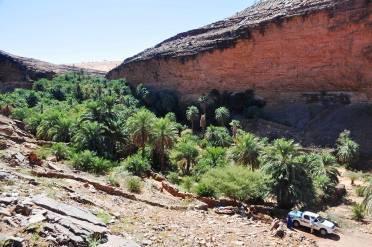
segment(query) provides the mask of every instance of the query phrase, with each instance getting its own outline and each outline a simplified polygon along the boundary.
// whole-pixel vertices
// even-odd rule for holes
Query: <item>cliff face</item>
[[[107,74],[107,78],[125,78],[133,84],[142,83],[168,89],[175,89],[185,97],[209,92],[213,89],[224,91],[243,91],[249,89],[255,90],[256,94],[264,97],[269,104],[281,101],[305,101],[319,97],[320,92],[328,92],[336,97],[347,97],[353,102],[372,101],[372,0],[265,0],[229,18],[198,29],[179,34],[125,61],[119,66]]]
[[[50,79],[57,74],[75,71],[78,72],[82,69],[76,67],[64,65],[57,65],[42,61],[30,58],[21,57],[9,54],[0,50],[0,91],[5,91],[10,90],[14,88],[21,87],[30,87],[33,81],[43,78],[47,78]],[[84,69],[84,72],[91,74],[99,75],[103,75],[105,73],[98,71],[92,70],[88,70]]]

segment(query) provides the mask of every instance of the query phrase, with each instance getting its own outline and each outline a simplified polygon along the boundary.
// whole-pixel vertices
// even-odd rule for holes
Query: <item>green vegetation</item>
[[[352,218],[357,221],[362,221],[364,219],[365,215],[365,206],[362,204],[355,204],[352,209]]]
[[[42,159],[54,154],[58,160],[64,160],[76,169],[99,174],[107,174],[107,181],[114,186],[126,186],[130,192],[140,193],[144,182],[139,177],[146,177],[151,170],[163,173],[173,183],[177,184],[184,190],[194,192],[201,196],[216,197],[225,197],[248,202],[262,202],[269,196],[276,199],[279,207],[288,208],[298,205],[303,206],[324,201],[334,194],[339,175],[336,168],[339,163],[353,168],[358,158],[359,147],[350,137],[350,132],[346,131],[342,133],[337,141],[336,157],[331,153],[316,151],[306,151],[292,140],[284,139],[268,140],[243,131],[240,122],[233,118],[237,108],[229,109],[222,104],[223,100],[217,100],[205,95],[191,106],[179,107],[177,97],[171,91],[153,92],[142,85],[132,88],[123,80],[109,80],[74,73],[58,76],[51,80],[43,79],[35,82],[32,90],[16,89],[14,92],[0,95],[0,105],[3,113],[24,122],[27,129],[41,139],[56,142],[49,147],[44,147],[36,152]],[[364,208],[371,208],[371,186],[365,186],[363,190]],[[248,105],[257,107],[259,102],[254,102],[249,98]],[[240,108],[246,108],[245,102]],[[188,122],[190,129],[185,126]]]

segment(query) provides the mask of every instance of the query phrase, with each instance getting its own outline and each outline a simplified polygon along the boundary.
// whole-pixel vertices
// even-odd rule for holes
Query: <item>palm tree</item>
[[[50,129],[57,125],[61,117],[59,113],[56,111],[51,111],[46,114],[45,114],[44,118],[40,123],[36,130],[36,133],[37,137],[46,140],[52,140],[51,132]]]
[[[254,135],[250,133],[246,133],[239,135],[236,139],[235,146],[231,146],[231,156],[234,161],[239,164],[247,166],[251,166],[252,170],[254,170],[258,168],[260,163],[258,158],[261,150],[262,146],[259,139]]]
[[[230,123],[232,134],[233,138],[236,138],[238,131],[240,127],[240,121],[236,120],[232,120]]]
[[[208,97],[204,95],[203,95],[199,97],[198,100],[203,111],[203,114],[206,114],[208,101]]]
[[[153,133],[153,128],[155,116],[153,113],[145,109],[141,109],[132,116],[128,118],[127,122],[128,130],[131,136],[133,142],[137,147],[142,149],[142,157],[145,157],[145,149],[146,143],[150,140]]]
[[[196,122],[199,118],[199,109],[195,106],[191,106],[187,108],[186,115],[188,121],[190,121],[192,128],[193,133],[195,130],[194,126],[195,120]]]
[[[214,146],[227,147],[232,143],[232,139],[227,129],[223,127],[209,126],[205,134],[205,138],[208,142],[210,145]]]
[[[104,134],[105,130],[103,125],[97,122],[86,121],[78,126],[75,131],[75,135],[71,138],[74,144],[78,150],[83,150],[87,149],[99,153],[97,154],[101,154],[105,152],[105,148],[102,144],[105,140]]]
[[[338,159],[340,163],[350,167],[358,159],[359,155],[359,146],[356,142],[351,139],[350,135],[350,131],[346,130],[339,134],[340,135],[336,142],[336,154]]]
[[[368,182],[367,180],[368,185],[363,188],[363,191],[364,199],[362,203],[362,204],[365,208],[367,213],[370,214],[372,214],[372,179],[370,178]]]
[[[305,167],[298,163],[296,160],[300,154],[299,149],[299,145],[295,144],[293,140],[277,139],[272,144],[265,148],[260,157],[260,160],[263,165],[262,170],[272,178],[271,186],[273,194],[276,196],[279,207],[284,208],[290,208],[295,204],[300,202],[305,203],[312,200],[314,196],[314,192],[311,177],[306,172]]]
[[[225,126],[228,121],[230,118],[230,114],[229,110],[225,107],[220,107],[215,110],[215,117],[217,121],[221,126]]]
[[[73,123],[72,120],[66,117],[62,117],[60,116],[57,120],[55,124],[48,130],[48,135],[51,139],[52,141],[61,142],[69,142],[71,137],[71,128]]]
[[[197,149],[197,144],[192,138],[188,138],[188,136],[185,137],[181,139],[175,146],[171,152],[171,159],[173,162],[178,164],[182,169],[184,174],[189,175],[192,165],[195,164],[197,158],[199,154],[198,147]]]
[[[220,147],[207,147],[202,154],[199,160],[199,161],[205,163],[203,164],[208,164],[209,167],[213,167],[224,166],[226,165],[226,159],[225,161],[226,153],[226,152],[224,148]]]
[[[160,168],[161,172],[164,168],[165,160],[166,153],[168,149],[172,148],[178,133],[178,131],[175,123],[171,121],[167,118],[161,118],[154,123],[153,130],[153,140],[154,146],[156,150],[160,157]]]

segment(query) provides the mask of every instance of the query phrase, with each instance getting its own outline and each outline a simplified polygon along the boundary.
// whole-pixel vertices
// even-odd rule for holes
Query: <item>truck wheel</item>
[[[297,228],[297,227],[301,226],[300,225],[298,221],[294,221],[293,224],[293,226]]]
[[[327,230],[322,228],[321,230],[320,228],[320,233],[322,236],[326,236],[327,234]]]

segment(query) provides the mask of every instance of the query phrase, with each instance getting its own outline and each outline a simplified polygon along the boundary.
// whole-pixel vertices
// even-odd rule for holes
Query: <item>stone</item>
[[[32,197],[32,201],[37,205],[51,211],[59,214],[64,215],[77,219],[91,223],[98,226],[105,226],[105,224],[98,218],[90,212],[87,210],[62,203],[56,201],[52,199],[42,195]]]
[[[32,215],[29,219],[29,224],[34,224],[39,223],[45,220],[47,218],[42,214],[35,214],[37,215]]]
[[[11,216],[11,211],[10,213],[9,209],[5,208],[0,208],[0,217],[1,215],[9,217]]]
[[[18,197],[0,197],[0,204],[3,204],[8,205],[17,203],[18,199]]]
[[[22,204],[17,204],[14,211],[19,214],[23,214],[21,215],[27,216],[31,215],[32,211],[32,210],[31,206]]]
[[[110,235],[108,235],[107,240],[107,242],[103,244],[100,244],[99,247],[139,247],[139,245],[133,241],[128,239],[126,239],[120,236]]]
[[[18,237],[6,236],[0,235],[0,242],[6,243],[7,245],[3,247],[11,246],[9,247],[23,247],[24,239]]]

